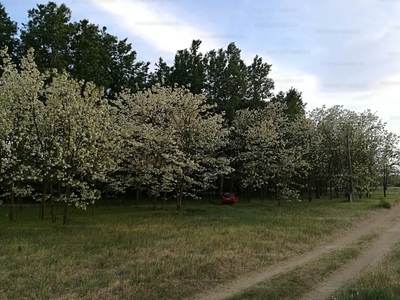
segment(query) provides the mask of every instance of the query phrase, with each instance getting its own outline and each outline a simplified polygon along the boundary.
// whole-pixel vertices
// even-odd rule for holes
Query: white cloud
[[[163,52],[167,52],[175,54],[177,50],[190,47],[191,43],[193,39],[201,39],[203,42],[201,48],[204,52],[218,47],[213,39],[202,39],[205,37],[210,37],[210,34],[203,30],[195,24],[191,24],[185,20],[182,16],[178,16],[172,13],[172,9],[168,10],[167,7],[173,7],[174,1],[129,1],[120,1],[110,2],[93,0],[93,3],[107,12],[112,19],[122,28],[134,36],[141,38],[151,46]]]

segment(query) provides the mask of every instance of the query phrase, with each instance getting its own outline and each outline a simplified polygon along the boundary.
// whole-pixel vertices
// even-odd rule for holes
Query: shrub
[[[390,209],[391,207],[390,201],[389,203],[387,200],[382,200],[384,199],[380,200],[380,201],[378,206],[382,208]]]

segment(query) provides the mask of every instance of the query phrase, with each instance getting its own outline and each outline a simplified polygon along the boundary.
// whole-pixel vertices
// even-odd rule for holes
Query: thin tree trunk
[[[260,193],[261,203],[265,202],[264,201],[264,197],[263,188],[262,184],[260,188]]]
[[[63,220],[63,224],[65,225],[69,223],[68,210],[68,204],[71,192],[71,187],[69,186],[67,186],[66,191],[66,200],[64,210]]]
[[[319,184],[317,180],[315,187],[316,189],[315,194],[316,192],[316,199],[319,199],[320,197],[320,193]]]
[[[138,208],[139,206],[140,191],[139,186],[140,188],[139,183],[136,183],[136,194],[135,207]]]
[[[155,194],[153,197],[153,208],[155,211],[156,207],[157,197]]]
[[[281,206],[280,192],[278,187],[276,190],[276,198],[278,202],[278,206]]]
[[[162,205],[162,211],[164,209],[166,198],[166,194],[168,193],[164,192],[163,196]]]
[[[53,183],[51,180],[50,187],[50,193],[51,205],[51,209],[52,223],[55,223],[55,206],[54,197],[53,193],[54,195],[53,187]]]
[[[177,210],[180,210],[181,209],[182,201],[183,189],[184,183],[182,179],[181,183],[178,197],[177,198]]]
[[[18,208],[20,209],[18,209],[21,213],[22,209],[22,196],[20,195],[18,195]],[[22,184],[20,180],[19,182],[19,187],[20,189]]]
[[[224,192],[224,175],[221,175],[220,188],[220,196],[222,196]]]
[[[15,196],[14,191],[11,190],[10,205],[9,211],[9,215],[10,221],[14,222],[15,221],[14,210],[14,202]]]
[[[105,195],[106,207],[110,206],[109,205],[108,189],[108,185],[106,188]]]
[[[49,179],[45,178],[43,184],[42,198],[41,200],[40,211],[39,218],[40,220],[44,220],[45,208],[46,196],[48,184],[48,180]]]

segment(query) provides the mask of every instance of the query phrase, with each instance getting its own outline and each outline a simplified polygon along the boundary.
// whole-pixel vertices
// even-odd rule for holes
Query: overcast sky
[[[248,65],[257,53],[264,61],[272,65],[271,77],[275,82],[275,94],[281,90],[286,91],[292,86],[301,91],[308,110],[325,105],[329,107],[337,104],[359,112],[370,109],[388,124],[386,128],[400,135],[400,114],[398,100],[400,93],[400,0],[350,0],[323,1],[317,0],[281,1],[271,0],[266,3],[254,0],[206,0],[202,1],[164,0],[54,0],[59,4],[64,3],[72,10],[72,20],[77,21],[86,18],[91,22],[108,28],[108,32],[122,39],[126,37],[138,54],[138,60],[156,62],[160,56],[171,65],[176,51],[190,47],[192,39],[199,39],[203,41],[201,48],[203,53],[213,49],[224,48],[233,41],[242,52],[242,57]],[[13,21],[17,21],[19,26],[28,21],[27,10],[47,1],[18,0],[0,0]]]

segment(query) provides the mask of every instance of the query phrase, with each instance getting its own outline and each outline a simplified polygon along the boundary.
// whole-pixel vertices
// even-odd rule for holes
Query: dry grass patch
[[[0,264],[0,278],[2,282],[0,289],[0,298],[11,299],[114,299],[182,299],[190,296],[259,268],[265,267],[299,253],[303,253],[333,239],[358,222],[374,213],[377,209],[378,200],[368,200],[349,204],[338,200],[322,200],[309,203],[285,203],[281,208],[275,203],[242,203],[232,206],[219,206],[196,202],[186,203],[183,210],[178,212],[171,206],[162,211],[152,211],[147,208],[117,207],[100,207],[91,218],[91,211],[78,211],[72,215],[72,223],[67,226],[37,221],[37,208],[28,208],[21,212],[18,223],[11,223],[5,218],[0,221]],[[7,209],[0,206],[0,215],[5,215]]]

